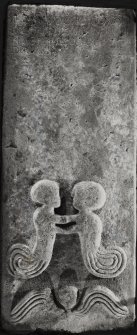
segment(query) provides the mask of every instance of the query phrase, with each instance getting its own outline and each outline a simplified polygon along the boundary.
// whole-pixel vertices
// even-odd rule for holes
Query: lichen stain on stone
[[[52,80],[52,85],[56,87],[59,91],[63,93],[68,91],[69,89],[68,80],[67,75],[63,67],[61,66],[55,66],[53,70],[53,67],[52,70],[50,74],[51,74]]]
[[[80,124],[84,126],[87,130],[87,128],[92,128],[94,131],[94,127],[95,129],[98,125],[98,121],[95,113],[93,109],[92,111],[92,108],[88,107],[86,113],[81,117],[81,121]]]
[[[39,38],[44,37],[42,38],[49,38],[49,31],[47,21],[43,15],[39,14],[40,15],[33,13],[29,15],[24,17],[24,34],[26,38],[25,40],[27,49],[28,49],[31,53],[36,46],[37,46]],[[47,30],[46,28],[47,26]]]
[[[93,95],[93,97],[90,97],[90,92],[92,88],[92,86],[90,85],[85,86],[87,87],[81,86],[82,87],[77,86],[77,87],[74,91],[74,95],[75,95],[79,102],[83,107],[83,110],[86,112],[81,116],[80,125],[86,129],[88,128],[92,128],[94,130],[98,125],[98,117],[100,116],[103,103],[103,98],[100,97],[98,93],[98,95]]]
[[[73,43],[73,41],[74,35],[70,36],[70,31],[65,32],[66,28],[63,32],[60,28],[59,22],[60,20],[57,14],[54,16],[49,13],[46,13],[44,17],[37,10],[36,13],[33,13],[28,16],[25,17],[25,27],[26,35],[25,33],[26,39],[26,46],[29,51],[32,52],[33,48],[34,47],[38,47],[39,43],[39,39],[42,38],[43,42],[43,46],[47,46],[48,45],[49,50],[51,54],[56,56],[58,53],[58,51],[64,49],[64,51],[67,50],[71,50],[71,45],[73,45],[74,44],[69,42],[72,40]],[[62,17],[62,22],[63,20],[63,15]],[[69,48],[68,49],[68,45],[69,43]]]
[[[102,178],[103,176],[103,167],[100,163],[100,160],[89,156],[86,157],[84,156],[80,166],[77,166],[77,173],[79,177],[79,180],[87,180],[87,177],[89,180],[95,176]]]
[[[52,106],[47,114],[46,112],[44,116],[42,116],[42,125],[43,131],[46,135],[46,144],[48,140],[49,145],[51,140],[51,142],[53,142],[58,140],[60,131],[60,117],[59,108],[56,104]]]
[[[124,247],[128,253],[128,266],[125,273],[117,279],[100,279],[100,285],[104,284],[114,291],[118,290],[128,297],[131,296],[133,283],[129,272],[133,273],[131,253],[134,239],[133,222],[133,189],[132,174],[133,142],[133,97],[134,49],[133,18],[127,18],[124,10],[85,8],[87,7],[37,6],[10,6],[8,23],[7,64],[7,74],[5,86],[5,98],[3,148],[4,172],[4,220],[5,224],[3,240],[5,250],[11,241],[23,243],[31,237],[30,248],[35,240],[35,233],[33,227],[32,214],[35,208],[29,197],[30,187],[41,179],[49,179],[58,182],[60,186],[61,205],[57,210],[57,215],[76,214],[71,197],[71,190],[77,182],[90,181],[101,182],[107,194],[107,200],[106,205],[100,214],[104,227],[103,243],[104,248],[114,240],[121,246],[126,240],[130,245]],[[102,311],[98,320],[98,305],[94,313],[89,313],[89,319],[73,321],[65,317],[64,326],[60,325],[60,317],[55,309],[55,317],[53,311],[53,306],[48,306],[48,316],[45,311],[42,316],[40,309],[23,327],[27,327],[28,331],[33,328],[39,328],[79,332],[94,328],[98,330],[126,326],[133,320],[132,315],[124,321],[114,320]],[[53,255],[48,271],[57,287],[62,272],[69,268],[75,270],[78,276],[78,283],[81,288],[85,287],[84,279],[89,275],[82,259],[79,237],[75,234],[70,236],[57,234]],[[8,314],[7,309],[11,307],[12,296],[7,277],[4,273],[3,281],[5,286],[3,303],[5,319]],[[97,283],[94,276],[90,275],[89,286]],[[16,141],[15,129],[19,130],[20,141]],[[12,142],[16,144],[17,148],[8,147]],[[41,288],[41,281],[35,285]],[[72,287],[76,285],[71,278]],[[47,281],[45,276],[45,286]]]

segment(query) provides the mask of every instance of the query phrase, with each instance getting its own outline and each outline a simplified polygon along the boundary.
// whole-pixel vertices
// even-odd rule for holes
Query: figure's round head
[[[75,185],[72,191],[73,201],[73,206],[77,209],[79,210],[83,208],[89,208],[93,210],[96,210],[102,208],[106,200],[106,195],[105,191],[102,186],[98,183],[90,181],[82,181],[84,182],[79,182],[79,183]]]
[[[59,186],[57,182],[44,179],[37,182],[32,186],[30,194],[32,199],[34,202],[47,205],[47,206],[53,208],[51,207],[56,208],[60,206],[60,199],[59,190]]]
[[[76,304],[77,303],[78,291],[77,287],[69,285],[64,287],[63,287],[58,290],[58,295],[60,303],[64,306],[66,310],[71,310]]]

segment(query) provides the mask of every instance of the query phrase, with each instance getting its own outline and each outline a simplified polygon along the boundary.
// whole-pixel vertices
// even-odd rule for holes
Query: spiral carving
[[[54,209],[60,206],[59,184],[56,181],[42,180],[36,183],[32,188],[30,193],[32,201],[41,205],[35,211],[33,217],[34,226],[36,230],[36,242],[32,253],[27,245],[18,243],[12,246],[9,251],[9,257],[8,268],[11,275],[15,276],[19,276],[23,278],[32,278],[41,274],[48,266],[51,260],[56,234],[71,234],[76,233],[79,235],[83,260],[88,271],[97,277],[104,278],[111,278],[119,276],[122,273],[126,266],[127,259],[125,251],[121,248],[116,246],[109,248],[104,251],[100,250],[102,230],[102,223],[98,215],[93,212],[104,206],[106,199],[106,194],[102,186],[98,183],[85,181],[77,183],[73,188],[72,193],[74,207],[78,210],[78,214],[61,216],[54,213]]]
[[[111,248],[107,248],[104,252],[100,251],[98,251],[95,255],[90,252],[91,251],[87,252],[87,254],[88,266],[89,270],[94,276],[104,278],[111,278],[119,276],[123,271],[126,267],[127,257],[123,249],[119,247],[113,247]]]
[[[18,276],[24,278],[32,278],[41,274],[44,270],[47,265],[46,262],[38,260],[35,259],[28,246],[21,244],[18,243],[18,244],[11,246],[11,248],[9,250],[9,255],[8,270],[10,274],[14,276]]]
[[[100,184],[93,182],[81,182],[76,184],[73,190],[73,201],[75,208],[79,210],[76,218],[76,222],[78,226],[78,231],[80,239],[81,247],[82,254],[85,265],[89,272],[95,276],[101,278],[113,278],[118,276],[122,273],[126,266],[127,261],[127,257],[125,251],[121,247],[115,246],[111,248],[108,248],[104,251],[100,249],[101,242],[102,228],[102,223],[98,215],[95,214],[94,211],[101,208],[104,205],[106,198],[105,192],[103,188]]]
[[[20,243],[15,244],[9,249],[8,256],[8,270],[11,275],[16,276],[23,278],[31,278],[35,277],[39,275],[46,269],[50,262],[52,256],[53,248],[55,240],[56,232],[56,223],[62,224],[63,219],[61,217],[54,214],[54,208],[59,206],[60,204],[59,187],[57,182],[47,180],[43,180],[38,182],[32,187],[30,192],[32,200],[33,201],[42,205],[34,211],[33,220],[36,231],[36,242],[32,252],[30,250],[28,246]]]
[[[114,294],[113,292],[108,289],[104,288],[96,288],[96,289],[92,291],[84,297],[83,301],[82,302],[82,306],[80,305],[75,311],[75,315],[79,317],[83,317],[90,312],[93,306],[98,303],[101,304],[103,304],[112,315],[117,318],[122,318],[127,316],[128,312],[128,310],[126,306],[121,305],[120,301],[119,300]]]

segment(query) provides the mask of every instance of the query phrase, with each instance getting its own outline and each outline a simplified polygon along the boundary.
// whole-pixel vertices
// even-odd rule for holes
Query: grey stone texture
[[[125,328],[134,324],[135,268],[135,128],[135,26],[132,10],[57,6],[11,5],[8,9],[3,121],[3,196],[2,257],[3,261],[2,276],[2,302],[3,328],[15,331],[28,331],[37,329],[52,330],[65,330],[78,333],[87,330],[106,330],[120,327]]]

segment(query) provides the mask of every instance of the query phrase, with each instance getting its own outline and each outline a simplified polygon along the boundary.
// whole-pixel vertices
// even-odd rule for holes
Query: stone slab
[[[135,262],[135,139],[134,127],[135,67],[135,27],[132,11],[123,9],[100,9],[81,7],[18,5],[10,5],[8,11],[6,60],[4,94],[3,129],[3,238],[2,301],[3,325],[7,330],[20,331],[28,331],[37,329],[52,330],[66,330],[73,333],[88,330],[106,330],[120,327],[124,328],[134,324],[135,312],[134,306],[135,286],[134,272]]]

